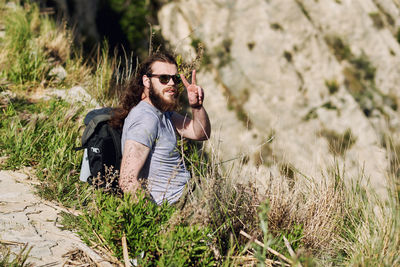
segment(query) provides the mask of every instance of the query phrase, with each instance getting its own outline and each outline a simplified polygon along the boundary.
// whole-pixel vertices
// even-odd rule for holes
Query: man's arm
[[[192,119],[186,116],[182,116],[181,114],[174,112],[171,118],[173,123],[179,134],[186,138],[199,141],[205,140],[209,139],[211,131],[210,121],[209,120],[208,115],[203,106],[199,108],[192,108],[192,114],[193,118]]]
[[[120,173],[119,185],[123,192],[135,193],[140,186],[138,179],[139,174],[149,154],[150,148],[142,144],[132,140],[126,140],[124,146],[124,150],[121,164]]]
[[[182,74],[181,77],[183,83],[187,91],[189,104],[192,109],[192,119],[181,115],[177,113],[173,113],[172,117],[172,121],[179,134],[186,138],[194,140],[205,140],[209,139],[211,132],[211,127],[207,112],[206,111],[203,106],[204,95],[204,91],[201,87],[196,84],[196,72],[197,71],[193,70],[192,75],[192,80],[190,84]]]

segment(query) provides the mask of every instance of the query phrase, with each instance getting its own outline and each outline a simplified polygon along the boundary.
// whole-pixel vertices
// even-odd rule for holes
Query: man
[[[177,149],[176,130],[181,136],[194,140],[206,140],[210,137],[211,128],[208,116],[203,106],[204,92],[202,88],[196,84],[196,73],[193,69],[191,84],[183,75],[177,75],[177,65],[174,58],[170,55],[157,53],[152,55],[140,66],[136,77],[128,87],[122,102],[122,108],[115,117],[124,118],[123,129],[121,143],[123,156],[121,166],[119,184],[123,192],[135,193],[140,186],[139,179],[146,179],[147,187],[152,197],[158,205],[167,200],[169,204],[177,202],[182,194],[186,184],[190,178],[190,174],[186,169],[182,158]],[[192,120],[173,111],[178,105],[178,87],[181,79],[187,91],[189,104],[192,110]]]

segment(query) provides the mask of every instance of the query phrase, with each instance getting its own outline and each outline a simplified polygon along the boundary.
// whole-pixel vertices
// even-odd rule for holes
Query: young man
[[[121,143],[123,156],[121,166],[119,184],[123,192],[135,193],[140,186],[138,179],[145,179],[149,192],[157,204],[164,202],[175,203],[181,195],[187,182],[190,178],[190,174],[185,168],[183,160],[178,151],[175,130],[184,137],[194,140],[206,140],[210,137],[211,128],[208,116],[203,106],[204,92],[202,88],[196,84],[196,73],[193,69],[191,84],[184,76],[177,73],[177,65],[172,55],[156,53],[149,57],[145,62],[141,64],[135,78],[127,88],[122,101],[122,108],[116,112],[114,121],[120,124],[124,118]],[[174,111],[178,105],[178,85],[182,81],[187,91],[189,104],[192,109],[192,119],[182,116]]]

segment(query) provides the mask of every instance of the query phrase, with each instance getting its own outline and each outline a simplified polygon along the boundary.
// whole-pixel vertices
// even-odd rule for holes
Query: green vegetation
[[[327,44],[332,51],[338,61],[346,60],[347,59],[351,58],[352,54],[349,46],[338,36],[325,36],[325,40]]]
[[[339,109],[330,101],[324,103],[319,106],[311,108],[307,113],[302,119],[305,121],[309,121],[309,120],[318,118],[318,109],[325,108],[323,109],[332,110],[336,110],[338,115],[340,115],[340,109]]]
[[[255,45],[255,42],[250,42],[248,43],[247,44],[248,48],[250,51],[254,49]]]
[[[326,80],[325,83],[326,87],[327,87],[330,94],[332,95],[336,93],[337,91],[338,93],[339,87],[339,82],[338,84],[337,80]]]
[[[375,83],[376,67],[371,62],[365,53],[363,52],[358,56],[353,55],[348,45],[338,36],[326,36],[325,41],[332,51],[338,61],[345,61],[347,63],[342,72],[345,78],[344,83],[345,87],[359,105],[361,109],[368,118],[372,113],[375,110],[385,116],[388,116],[382,104],[396,111],[398,105],[397,101],[389,94],[382,93],[377,87]],[[333,81],[326,81],[325,83],[330,92],[334,92],[336,88],[337,84],[333,83]]]
[[[119,22],[121,26],[121,28],[129,43],[134,46],[137,44],[143,43],[143,40],[147,40],[148,32],[147,27],[148,27],[146,18],[149,14],[149,1],[143,0],[126,2],[125,0],[108,0],[107,3],[108,8],[115,12],[116,17],[120,18]],[[135,47],[137,51],[139,47]]]
[[[372,20],[374,25],[377,29],[381,29],[384,28],[385,24],[384,21],[381,16],[379,12],[371,12],[373,13],[369,13],[369,15]]]
[[[219,59],[218,67],[221,68],[227,65],[231,62],[232,58],[231,57],[231,50],[232,40],[229,38],[227,38],[223,40],[220,46],[215,47],[214,52],[215,56]]]
[[[159,206],[138,193],[135,200],[131,195],[125,195],[121,197],[100,192],[96,192],[93,203],[89,203],[87,210],[83,216],[79,217],[81,229],[80,234],[88,243],[92,242],[105,242],[116,257],[123,259],[121,241],[124,234],[129,245],[129,258],[137,258],[140,266],[169,266],[174,263],[180,266],[184,266],[192,264],[204,266],[212,266],[214,261],[212,253],[208,249],[207,245],[211,242],[209,237],[210,231],[206,226],[202,228],[179,224],[173,226],[169,225],[171,217],[175,211],[173,207],[166,204]],[[98,232],[100,235],[93,234]]]
[[[304,6],[304,4],[299,0],[295,0],[296,3],[306,18],[312,23],[312,19],[307,10]]]
[[[284,54],[283,54],[285,58],[288,62],[292,62],[292,54],[290,52],[286,51],[284,51]]]
[[[130,257],[143,266],[226,266],[271,264],[271,260],[285,261],[264,246],[268,246],[293,262],[299,262],[304,266],[372,266],[379,265],[394,266],[399,262],[398,249],[400,242],[399,186],[392,186],[393,190],[384,203],[367,187],[359,182],[350,185],[343,182],[350,180],[337,165],[333,170],[323,171],[321,177],[306,177],[290,164],[274,156],[270,145],[262,145],[260,165],[265,163],[280,170],[280,177],[269,177],[256,171],[249,174],[241,165],[222,164],[214,147],[208,155],[199,145],[181,141],[180,149],[193,176],[183,208],[165,205],[157,206],[146,197],[146,191],[135,196],[111,194],[97,190],[78,180],[82,154],[72,149],[79,145],[83,117],[91,107],[80,102],[70,103],[55,97],[48,99],[39,97],[41,92],[55,86],[62,88],[78,85],[84,86],[97,101],[110,106],[115,100],[110,87],[115,81],[117,60],[109,58],[106,48],[98,50],[98,57],[93,64],[85,63],[81,56],[70,47],[69,30],[57,27],[44,15],[40,15],[36,6],[30,5],[11,11],[1,1],[1,23],[6,23],[5,18],[18,18],[21,23],[6,27],[6,37],[0,40],[0,72],[1,78],[0,107],[0,152],[2,169],[14,169],[31,166],[41,183],[37,188],[38,194],[44,198],[58,201],[67,207],[79,209],[83,215],[64,214],[64,228],[75,229],[86,243],[95,249],[102,249],[117,257],[115,264],[122,261],[121,240],[126,237]],[[343,133],[326,130],[320,133],[326,137],[333,153],[343,155],[356,141],[349,129]],[[351,63],[360,70],[351,69],[351,78],[361,77],[366,81],[359,86],[360,90],[374,78],[374,69],[366,60],[355,60]],[[6,250],[0,252],[0,266],[23,266],[29,259],[26,248],[16,259]],[[230,98],[233,110],[243,112],[243,105],[249,98],[249,89],[244,89],[236,98]],[[393,147],[391,183],[398,177],[398,144],[386,142],[387,147]],[[56,81],[47,74],[54,66],[63,66],[68,74],[64,81]],[[130,75],[120,75],[118,84],[122,84]],[[323,108],[334,108],[333,103],[325,103]],[[25,43],[24,51],[13,50]],[[290,253],[285,238],[294,252]],[[262,244],[264,248],[254,242],[255,238]],[[31,61],[33,55],[41,59]],[[3,12],[16,12],[8,16]],[[245,231],[252,239],[244,236]],[[359,180],[365,179],[361,173]]]
[[[333,130],[324,129],[319,132],[319,134],[327,139],[329,145],[329,149],[333,154],[341,156],[344,156],[346,150],[350,149],[352,145],[356,142],[356,137],[354,137],[351,131],[351,129],[346,129],[344,133],[343,134],[337,133],[337,132]]]
[[[396,35],[396,39],[399,44],[400,42],[400,28],[398,28]]]
[[[270,26],[272,29],[277,30],[283,30],[283,27],[278,23],[271,23]]]
[[[8,248],[4,246],[0,242],[0,266],[4,266],[4,267],[8,266],[17,267],[27,267],[31,266],[31,265],[28,260],[29,252],[30,254],[31,246],[29,249],[27,245],[26,245],[15,255],[13,255]]]

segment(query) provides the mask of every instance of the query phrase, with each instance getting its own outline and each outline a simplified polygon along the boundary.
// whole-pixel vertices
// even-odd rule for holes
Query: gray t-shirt
[[[177,201],[182,194],[184,188],[190,177],[190,173],[186,170],[181,156],[177,148],[177,141],[174,128],[171,121],[172,112],[160,112],[157,108],[144,101],[142,101],[132,109],[126,118],[124,123],[121,142],[122,152],[124,151],[124,145],[126,140],[133,140],[150,148],[150,153],[139,175],[139,178],[146,178],[149,191],[156,203],[160,205],[165,199],[169,203],[173,203]]]

